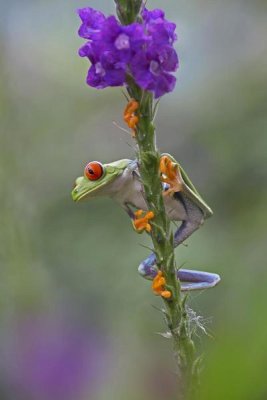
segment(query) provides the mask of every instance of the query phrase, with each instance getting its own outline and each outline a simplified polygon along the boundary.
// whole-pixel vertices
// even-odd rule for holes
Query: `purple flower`
[[[82,24],[79,29],[79,34],[82,38],[89,39],[93,39],[96,34],[100,32],[102,25],[106,18],[105,17],[100,11],[95,10],[89,7],[87,8],[80,9],[79,8],[78,13],[82,21]]]
[[[164,94],[173,90],[176,80],[170,73],[176,71],[178,64],[178,60],[177,55],[172,46],[174,41],[176,40],[175,25],[165,19],[164,12],[158,9],[151,11],[144,9],[142,15],[143,19],[143,23],[133,23],[123,27],[114,16],[106,17],[101,13],[91,8],[86,8],[78,11],[82,24],[79,30],[79,35],[90,40],[80,48],[79,53],[80,57],[87,57],[91,63],[87,78],[88,85],[100,89],[110,86],[121,86],[126,84],[127,75],[132,75],[138,84],[144,89],[154,92],[156,98]]]
[[[91,67],[89,69],[87,77],[87,84],[98,89],[102,89],[109,86],[120,86],[124,84],[126,77],[126,69],[127,65],[120,56],[118,52],[112,51],[111,47],[104,44],[100,41],[99,43],[95,42],[88,42],[78,50],[81,57],[88,57],[91,63]]]
[[[124,84],[126,77],[126,64],[120,61],[116,54],[111,51],[105,51],[101,54],[95,53],[94,56],[96,56],[95,58],[91,57],[88,58],[92,61],[94,58],[94,61],[88,72],[87,79],[87,83],[91,86],[100,89],[110,86],[121,86]]]
[[[145,7],[142,13],[142,16],[145,22],[150,22],[152,20],[163,19],[165,16],[165,14],[163,10],[159,9],[155,9],[151,11],[150,11],[146,8]]]
[[[154,9],[156,10],[149,11],[145,8],[143,11],[142,16],[144,20],[148,33],[152,36],[153,42],[155,44],[173,44],[177,37],[175,33],[176,25],[173,23],[165,19],[165,15],[163,11],[159,9]]]
[[[147,50],[139,53],[138,52],[132,62],[132,72],[136,82],[143,88],[147,90],[155,92],[155,98],[157,98],[168,92],[172,91],[174,89],[176,78],[168,72],[176,71],[178,64],[178,58],[176,52],[171,46],[167,46],[159,48],[154,45]]]

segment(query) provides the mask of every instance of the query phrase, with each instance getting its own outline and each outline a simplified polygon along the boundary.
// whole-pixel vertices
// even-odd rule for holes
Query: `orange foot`
[[[137,125],[139,121],[139,117],[135,115],[135,110],[136,112],[139,107],[139,103],[136,100],[132,99],[127,105],[124,111],[124,120],[128,126],[128,127],[132,129],[132,136],[135,137],[136,131],[136,125]]]
[[[183,185],[183,181],[180,170],[178,164],[173,162],[168,156],[162,156],[160,160],[160,165],[161,181],[169,184],[170,188],[163,192],[163,195],[172,195],[176,192],[178,192],[182,190]]]
[[[150,224],[149,221],[150,220],[154,218],[154,214],[153,211],[144,212],[143,210],[138,210],[134,213],[135,217],[133,224],[134,228],[137,232],[142,233],[145,229],[148,233],[151,232],[151,228],[152,229]]]
[[[167,290],[165,290],[166,280],[163,276],[163,272],[162,271],[158,271],[158,273],[154,279],[153,280],[152,285],[152,289],[155,295],[159,295],[166,299],[169,299],[171,296],[171,292]]]

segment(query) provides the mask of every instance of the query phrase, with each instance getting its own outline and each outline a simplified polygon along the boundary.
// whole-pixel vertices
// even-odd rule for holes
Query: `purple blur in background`
[[[5,348],[3,352],[4,356],[1,361],[2,378],[4,377],[4,385],[7,389],[9,396],[17,400],[23,399],[32,400],[69,400],[82,398],[84,394],[91,397],[101,382],[107,369],[107,350],[100,338],[92,333],[72,325],[67,321],[58,322],[54,319],[37,317],[39,318],[29,318],[19,323],[11,330],[12,334],[3,341]]]

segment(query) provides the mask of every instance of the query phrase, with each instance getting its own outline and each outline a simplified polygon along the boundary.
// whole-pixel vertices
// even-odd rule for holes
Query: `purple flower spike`
[[[106,87],[119,86],[126,84],[127,75],[132,75],[141,88],[154,92],[156,98],[174,89],[176,80],[170,73],[175,71],[178,66],[178,58],[176,53],[172,46],[176,39],[175,28],[175,24],[166,20],[163,10],[157,9],[150,11],[144,9],[142,15],[143,19],[142,23],[133,23],[123,27],[114,16],[106,18],[102,13],[91,8],[79,9],[79,15],[82,21],[79,31],[80,36],[89,40],[87,43],[80,48],[79,53],[80,57],[86,57],[90,60],[91,64],[87,77],[87,84],[98,89],[102,89]]]

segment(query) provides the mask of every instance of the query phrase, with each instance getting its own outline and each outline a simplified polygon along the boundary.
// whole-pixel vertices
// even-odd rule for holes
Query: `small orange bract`
[[[141,232],[142,232],[145,230],[149,233],[151,232],[151,228],[152,229],[150,224],[149,221],[150,220],[154,218],[154,213],[153,211],[149,211],[146,213],[142,210],[138,210],[133,214],[135,215],[135,219],[133,221],[133,225],[136,231]]]
[[[152,285],[152,289],[155,295],[159,295],[167,299],[171,298],[172,293],[168,290],[165,290],[166,280],[163,276],[163,272],[159,270],[156,276],[153,280]]]
[[[136,131],[136,127],[139,121],[139,117],[134,113],[138,110],[139,106],[139,104],[136,100],[132,99],[127,105],[124,111],[124,120],[128,126],[128,127],[132,129],[133,138],[134,136],[135,138]]]

